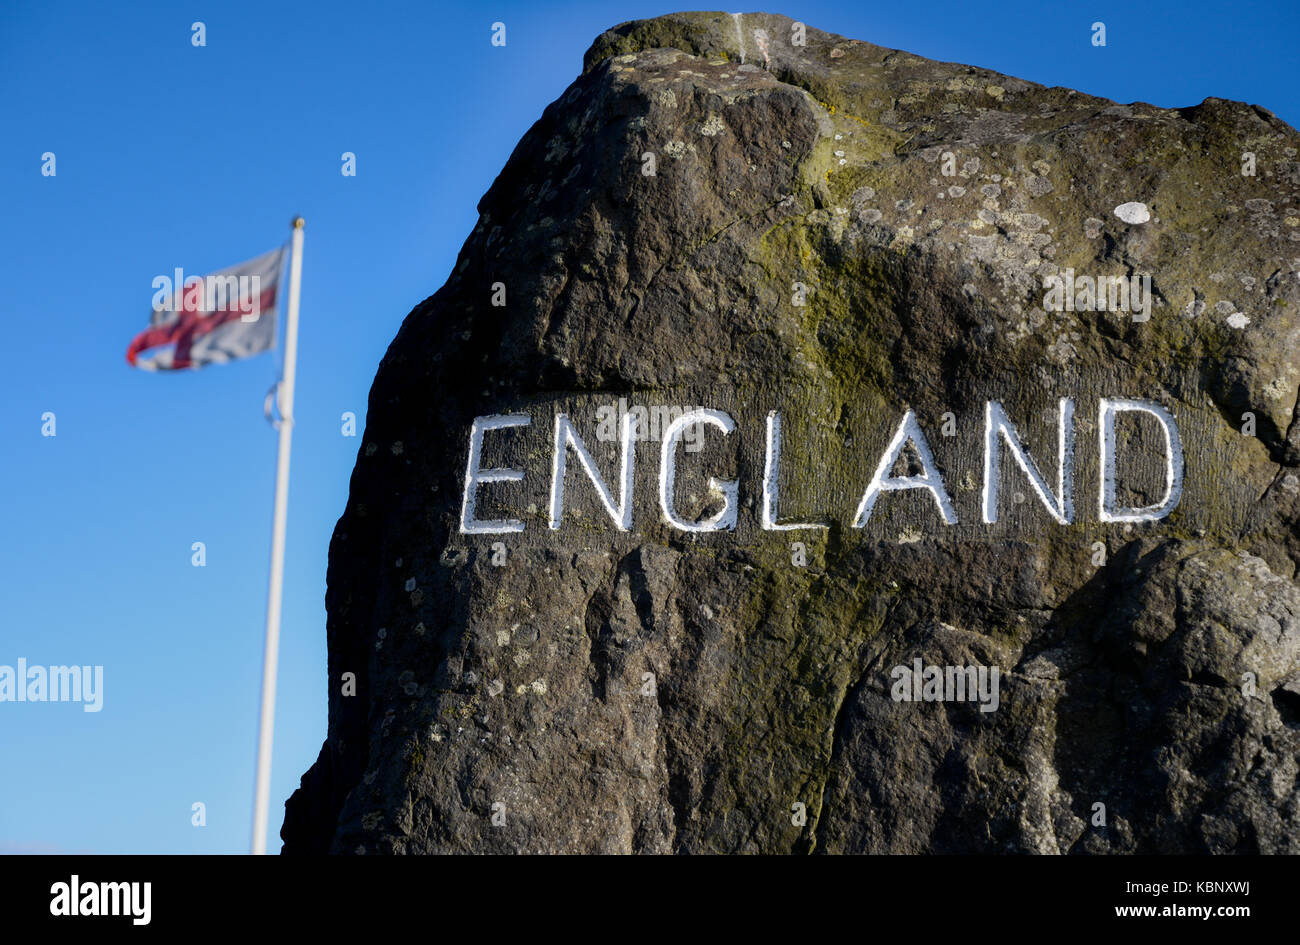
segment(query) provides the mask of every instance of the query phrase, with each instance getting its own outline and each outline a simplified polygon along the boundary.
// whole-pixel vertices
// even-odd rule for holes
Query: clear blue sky
[[[360,440],[340,435],[342,412],[363,414],[374,369],[408,309],[441,286],[476,218],[475,206],[521,135],[577,74],[589,41],[610,25],[675,9],[651,3],[451,3],[81,2],[19,0],[0,9],[0,308],[6,351],[0,375],[0,664],[103,664],[104,710],[92,715],[73,704],[0,704],[0,851],[244,852],[249,836],[275,445],[260,408],[275,371],[275,355],[170,376],[131,371],[123,361],[126,344],[147,323],[153,278],[178,266],[195,275],[242,261],[282,242],[294,213],[306,216],[301,336],[272,805],[273,850],[286,799],[319,749],[326,726],[324,599],[327,548]],[[802,2],[768,8],[847,36],[1117,99],[1181,107],[1212,95],[1262,104],[1293,124],[1300,122],[1295,44],[1300,28],[1296,3],[956,3]],[[1108,47],[1090,46],[1090,23],[1106,23]],[[505,49],[488,43],[496,19],[508,25]],[[205,21],[208,46],[192,47],[190,24]],[[343,151],[357,154],[357,177],[339,174]],[[41,154],[56,153],[57,177],[41,177]],[[191,827],[191,804],[206,804],[207,827]],[[194,541],[206,542],[206,568],[190,565]],[[57,436],[41,437],[41,415],[55,412]]]

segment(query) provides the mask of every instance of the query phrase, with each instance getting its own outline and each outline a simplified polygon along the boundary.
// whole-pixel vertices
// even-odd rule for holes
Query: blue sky
[[[0,383],[0,663],[104,665],[104,710],[86,714],[77,704],[0,704],[0,852],[245,852],[249,837],[275,446],[260,409],[276,371],[275,355],[170,376],[132,371],[123,360],[126,345],[147,323],[153,278],[179,266],[196,275],[243,261],[284,241],[292,215],[306,217],[300,348],[272,802],[272,851],[286,799],[321,747],[326,721],[324,598],[327,547],[361,438],[340,435],[344,410],[363,415],[373,371],[407,311],[442,284],[476,218],[475,205],[524,131],[576,75],[590,40],[610,25],[675,9],[651,3],[502,3],[20,2],[0,8],[0,310],[7,350]],[[930,3],[802,3],[767,8],[851,37],[1117,99],[1181,107],[1211,95],[1262,104],[1292,124],[1300,122],[1294,51],[1300,5],[1279,3]],[[191,22],[206,23],[207,47],[191,46]],[[1092,47],[1090,24],[1106,23],[1107,47]],[[342,152],[356,153],[357,176],[340,175]],[[490,46],[491,23],[507,26],[506,47]],[[57,177],[41,176],[41,154],[56,154]],[[190,825],[194,802],[206,804],[207,826]],[[194,541],[206,544],[206,567],[190,564]],[[56,436],[41,436],[45,412],[56,414]]]

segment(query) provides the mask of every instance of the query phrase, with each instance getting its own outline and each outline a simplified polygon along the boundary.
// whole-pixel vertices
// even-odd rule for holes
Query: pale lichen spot
[[[1291,397],[1291,392],[1286,379],[1280,377],[1275,378],[1266,385],[1263,392],[1267,398],[1275,400],[1285,400]]]
[[[1025,191],[1032,197],[1041,197],[1053,191],[1054,187],[1050,181],[1045,176],[1030,174],[1025,177],[1023,186]]]
[[[1124,222],[1133,225],[1139,225],[1148,222],[1152,217],[1146,204],[1140,202],[1132,201],[1115,206],[1113,213]]]
[[[718,115],[710,114],[700,129],[700,134],[710,137],[715,136],[726,129],[726,125]]]

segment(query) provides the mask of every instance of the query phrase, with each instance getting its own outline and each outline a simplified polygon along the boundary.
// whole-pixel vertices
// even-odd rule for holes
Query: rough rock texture
[[[1214,99],[1181,110],[1122,104],[808,30],[801,47],[786,17],[696,12],[625,24],[596,39],[579,78],[525,136],[490,191],[447,285],[409,314],[378,370],[347,507],[333,535],[328,576],[329,732],[320,756],[287,806],[285,852],[1300,852],[1300,529],[1300,134],[1262,108]],[[709,428],[699,453],[678,447],[678,509],[701,519],[723,507],[708,477],[740,481],[736,530],[692,535],[669,527],[658,509],[659,442],[637,444],[633,529],[619,532],[570,451],[563,526],[547,527],[555,413],[568,413],[607,481],[615,483],[619,444],[598,438],[598,408],[627,405],[705,405],[736,419],[732,434]],[[1153,524],[1098,521],[1098,398],[1133,397],[1164,404],[1177,419],[1187,457],[1184,497],[1174,514]],[[981,522],[984,402],[998,399],[1053,482],[1058,399],[1076,401],[1076,522],[1056,524],[1011,460],[1002,461],[1000,521]],[[960,520],[945,526],[927,492],[884,493],[863,530],[852,527],[855,508],[906,408],[916,411]],[[1156,305],[1144,323],[1123,311],[1044,311],[1044,278],[1067,269],[1094,276],[1149,274]],[[525,480],[481,486],[478,517],[523,519],[518,535],[462,535],[458,528],[472,419],[505,412],[531,415],[532,426],[486,434],[482,466],[523,469]],[[923,663],[1001,667],[1000,703],[894,701],[890,670]],[[1164,487],[1160,428],[1132,417],[1121,421],[1120,501],[1135,506],[1157,501]],[[830,527],[786,532],[760,529],[766,415],[782,413],[780,517]],[[1114,209],[1135,201],[1147,207],[1147,222],[1124,222]]]

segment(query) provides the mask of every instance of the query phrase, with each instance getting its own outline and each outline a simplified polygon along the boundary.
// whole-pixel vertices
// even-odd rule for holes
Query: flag
[[[280,247],[244,263],[197,279],[185,279],[181,269],[175,270],[174,279],[164,276],[154,280],[156,290],[148,329],[138,334],[127,347],[126,358],[130,365],[147,370],[179,370],[248,357],[272,348],[275,343],[278,287],[286,247]]]

